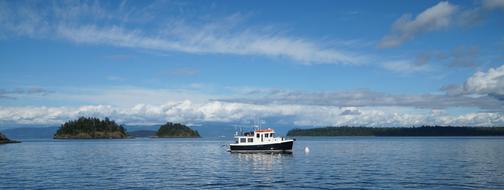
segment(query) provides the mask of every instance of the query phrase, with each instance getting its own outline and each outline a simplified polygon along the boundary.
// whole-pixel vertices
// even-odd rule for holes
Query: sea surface
[[[0,145],[0,189],[188,189],[353,189],[504,189],[504,138],[500,137],[337,137],[333,138],[297,138],[292,154],[251,154],[229,153],[226,146],[232,139],[135,139],[113,140],[28,140],[18,144]],[[309,153],[305,152],[305,146],[310,149]]]

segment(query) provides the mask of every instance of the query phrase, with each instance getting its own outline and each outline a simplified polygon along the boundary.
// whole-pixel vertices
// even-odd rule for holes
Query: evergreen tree
[[[119,125],[114,121],[106,117],[103,121],[98,118],[92,117],[81,117],[76,120],[71,120],[62,124],[54,136],[56,138],[74,138],[72,137],[81,138],[125,138],[127,135],[126,129],[123,126]]]

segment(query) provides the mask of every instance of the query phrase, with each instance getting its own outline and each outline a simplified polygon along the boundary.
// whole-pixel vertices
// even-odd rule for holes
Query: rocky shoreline
[[[11,140],[4,135],[5,134],[0,133],[0,144],[15,143],[20,143],[20,141]]]

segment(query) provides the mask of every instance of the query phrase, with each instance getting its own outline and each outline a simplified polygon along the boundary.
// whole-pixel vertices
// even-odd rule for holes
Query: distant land
[[[124,127],[119,125],[114,121],[107,118],[103,120],[96,118],[90,117],[88,118],[84,117],[80,117],[79,119],[66,122],[58,129],[54,135],[54,139],[119,139],[127,137],[127,133]]]
[[[48,139],[53,138],[53,136],[59,128],[60,127],[51,126],[53,127],[42,126],[38,127],[30,126],[29,127],[11,128],[0,131],[12,139]]]
[[[344,126],[342,127],[327,127],[321,128],[299,129],[293,129],[288,132],[286,136],[504,136],[504,127],[477,127],[455,126],[433,126],[411,127],[383,127],[379,128],[369,127],[350,127]]]
[[[0,144],[13,143],[19,143],[19,141],[12,140],[6,137],[4,134],[0,133]]]
[[[132,131],[128,132],[128,136],[133,137],[156,137],[156,135],[157,131],[151,130],[135,130],[137,131]]]
[[[156,136],[160,138],[167,138],[192,137],[200,137],[198,131],[192,129],[182,124],[176,123],[167,122],[166,124],[160,126],[159,130],[157,131]]]
[[[12,139],[16,139],[20,140],[27,139],[52,139],[60,127],[55,125],[1,125],[0,132]],[[197,130],[201,137],[210,138],[232,138],[238,128],[237,126],[244,126],[244,130],[253,130],[243,124],[230,122],[203,122],[196,125],[187,126],[194,130]],[[155,133],[160,128],[160,124],[155,125],[121,125],[126,129],[127,133],[130,137],[150,137],[149,135],[145,136],[143,135],[137,136],[135,131],[150,131]],[[294,128],[295,126],[283,124],[269,124],[265,127],[269,127],[274,129],[278,135],[285,135],[289,130]]]

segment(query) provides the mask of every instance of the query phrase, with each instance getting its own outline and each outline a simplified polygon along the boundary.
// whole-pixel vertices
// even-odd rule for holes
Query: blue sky
[[[504,125],[504,0],[466,1],[390,1],[386,3],[375,1],[109,1],[2,1],[0,3],[0,124],[55,124],[80,116],[110,117],[126,124],[147,124],[173,121],[194,124],[213,121],[236,122],[253,119],[262,119],[268,122],[304,126],[345,125],[383,126],[446,125],[470,125],[487,126]]]

